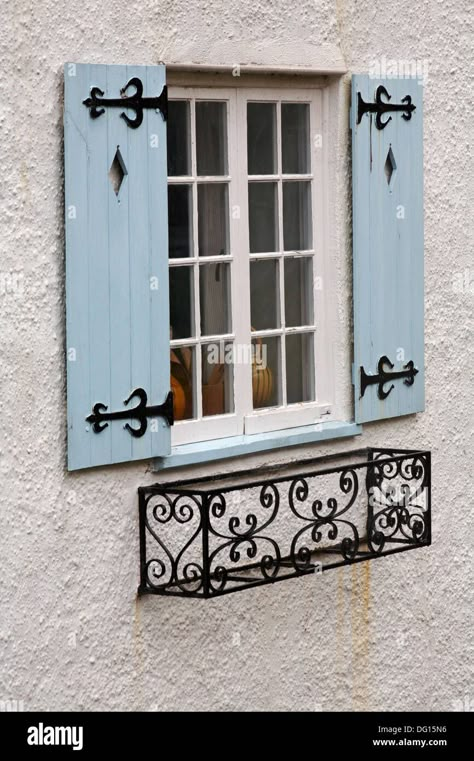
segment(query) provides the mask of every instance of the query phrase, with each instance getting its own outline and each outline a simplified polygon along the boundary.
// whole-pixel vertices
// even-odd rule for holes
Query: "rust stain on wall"
[[[370,632],[370,562],[351,565],[351,621],[352,643],[352,666],[353,670],[352,687],[352,711],[365,711],[370,710],[369,682],[370,674],[370,647],[371,643]]]
[[[143,647],[141,610],[142,598],[137,594],[135,598],[134,609],[133,632],[133,639],[134,653],[137,666],[137,670],[141,672],[143,665]]]
[[[336,621],[336,630],[337,648],[338,660],[342,657],[343,659],[344,643],[344,626],[346,618],[345,615],[345,605],[344,586],[345,570],[342,566],[337,569],[337,593],[336,612],[337,616]]]

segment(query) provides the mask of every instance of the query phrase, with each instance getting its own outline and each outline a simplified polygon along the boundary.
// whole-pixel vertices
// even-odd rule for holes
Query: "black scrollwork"
[[[261,521],[255,512],[248,512],[243,519],[235,515],[228,515],[227,525],[219,526],[219,521],[225,523],[228,507],[224,493],[217,493],[212,496],[209,507],[209,531],[212,536],[227,540],[214,548],[209,557],[209,583],[212,591],[223,591],[229,579],[229,569],[222,565],[222,558],[227,557],[230,563],[237,566],[245,554],[245,567],[248,561],[256,561],[260,547],[262,552],[259,562],[253,563],[253,581],[257,581],[259,577],[266,579],[274,578],[277,574],[280,566],[281,556],[280,550],[276,541],[262,533],[274,520],[279,510],[280,498],[278,490],[272,482],[262,486],[259,493],[259,503],[264,512]]]
[[[312,555],[322,541],[333,543],[340,539],[340,543],[331,549],[339,551],[344,559],[349,559],[355,555],[359,546],[359,534],[355,525],[349,521],[341,518],[352,506],[357,498],[359,487],[358,477],[355,470],[344,470],[340,473],[339,484],[339,490],[348,498],[341,506],[340,498],[331,497],[326,500],[316,499],[311,503],[311,515],[304,515],[297,508],[295,502],[303,503],[308,499],[309,493],[308,482],[304,479],[295,479],[290,486],[289,493],[289,503],[291,511],[300,519],[307,521],[307,525],[297,532],[292,541],[290,553],[291,559],[295,569],[302,571],[308,569],[312,563]],[[299,544],[304,539],[308,543],[308,537],[311,541],[312,547],[307,544]]]
[[[368,469],[367,480],[369,504],[368,535],[369,547],[374,551],[380,553],[388,540],[395,541],[421,542],[426,541],[428,532],[427,515],[428,506],[427,500],[428,472],[425,455],[408,456],[400,460],[385,461],[388,453],[375,455],[373,466]]]
[[[430,543],[430,455],[426,452],[404,452],[370,449],[367,460],[349,466],[324,470],[219,490],[167,488],[166,486],[146,487],[140,514],[141,522],[142,591],[208,597],[301,575],[394,551],[426,545]],[[366,490],[361,489],[364,475]]]
[[[151,495],[146,502],[145,523],[146,528],[161,552],[161,557],[153,556],[146,564],[147,582],[152,588],[157,589],[164,586],[175,586],[183,592],[190,591],[196,594],[202,587],[203,565],[193,559],[185,561],[185,555],[193,545],[202,528],[201,501],[195,496],[161,494],[157,498]],[[158,527],[174,523],[182,525],[191,524],[191,531],[185,534],[186,540],[174,556]]]

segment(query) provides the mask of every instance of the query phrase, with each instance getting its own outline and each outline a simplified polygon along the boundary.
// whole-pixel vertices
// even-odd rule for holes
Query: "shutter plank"
[[[130,255],[134,263],[130,273],[130,301],[132,333],[131,338],[131,357],[132,387],[142,387],[146,389],[151,402],[152,397],[151,386],[151,348],[153,339],[151,321],[147,320],[145,324],[140,323],[139,316],[143,309],[150,310],[150,269],[153,259],[149,229],[149,219],[154,207],[158,207],[159,201],[154,192],[155,182],[149,183],[149,173],[154,170],[149,164],[151,157],[149,147],[150,121],[158,129],[163,123],[162,116],[145,110],[141,128],[146,139],[139,141],[130,140],[129,146],[131,166],[143,166],[143,175],[131,173],[129,178],[130,200],[130,217],[133,222],[133,233],[130,237]],[[151,437],[144,438],[132,441],[135,460],[151,456]],[[143,83],[148,92],[160,93],[161,87],[156,90],[150,89],[147,77],[147,69],[144,69]],[[161,403],[161,399],[153,396],[153,403]],[[128,68],[128,77],[132,76],[132,71]]]
[[[84,257],[88,259],[89,281],[89,346],[90,362],[89,381],[90,397],[84,418],[89,414],[95,402],[102,402],[113,409],[113,401],[111,397],[111,370],[110,279],[108,205],[110,186],[108,177],[109,159],[107,125],[108,118],[103,116],[95,121],[88,116],[88,206],[87,249],[83,251]],[[92,428],[88,423],[88,431],[91,449],[91,464],[112,462],[112,424],[99,434],[93,433]],[[92,84],[97,84],[107,93],[109,88],[107,67],[100,65],[91,65],[89,77]],[[86,90],[88,96],[91,87]],[[101,118],[107,121],[101,123]]]
[[[122,182],[118,196],[115,193],[109,178],[107,183],[109,247],[110,301],[111,338],[110,373],[110,403],[113,410],[121,409],[125,400],[133,389],[130,370],[131,364],[131,295],[130,272],[137,264],[132,260],[130,246],[125,244],[133,233],[133,221],[130,230],[130,176],[135,174],[129,153],[130,130],[119,115],[120,111],[114,108],[107,122],[107,163],[109,171],[118,148],[122,157],[127,173]],[[132,444],[131,437],[123,427],[126,421],[112,423],[115,430],[112,439],[111,462],[127,461],[132,459]],[[107,91],[111,96],[119,93],[128,80],[128,73],[126,67],[107,67]]]
[[[164,403],[166,394],[164,390],[170,390],[169,303],[168,239],[168,210],[166,132],[166,124],[160,115],[152,120],[150,111],[149,115],[148,144],[148,231],[150,242],[150,251],[154,252],[150,259],[149,278],[157,278],[158,289],[148,288],[148,298],[150,306],[150,325],[153,346],[158,348],[150,353],[151,383],[151,394],[156,403]],[[171,450],[169,427],[164,419],[156,419],[156,430],[152,432],[153,452],[166,449],[168,454]],[[147,67],[147,91],[159,94],[166,84],[165,67]],[[151,134],[158,136],[158,146],[153,149],[150,144]],[[157,187],[155,177],[164,177],[164,187]],[[162,234],[166,229],[166,237]]]
[[[89,79],[87,67],[76,67],[65,65],[65,110],[64,117],[65,139],[65,176],[72,179],[65,186],[65,237],[66,249],[69,253],[66,268],[67,316],[67,399],[75,398],[75,406],[67,405],[68,454],[70,466],[76,467],[80,461],[89,465],[91,437],[84,435],[88,423],[76,415],[76,409],[87,409],[90,398],[89,378],[90,372],[89,333],[89,283],[88,240],[84,238],[84,228],[87,224],[88,214],[88,136],[89,118],[86,109],[79,110],[70,106],[80,100],[87,88]]]
[[[351,125],[353,137],[353,242],[355,419],[359,423],[422,411],[424,407],[423,292],[423,227],[422,88],[416,80],[375,80],[365,76],[353,76]],[[409,94],[416,108],[410,120],[403,119],[401,112],[385,113],[381,119],[393,118],[382,131],[376,127],[375,114],[363,114],[361,123],[357,124],[358,92],[366,103],[374,103],[378,85],[383,85],[391,96],[391,103],[399,103]],[[407,386],[402,379],[393,380],[394,388],[386,399],[379,399],[377,384],[369,385],[361,396],[361,366],[369,376],[377,374],[379,359],[386,355],[394,365],[393,371],[401,371],[411,359],[418,371],[412,386]],[[391,148],[396,166],[389,185],[384,170],[386,159]],[[388,391],[390,381],[383,388]]]

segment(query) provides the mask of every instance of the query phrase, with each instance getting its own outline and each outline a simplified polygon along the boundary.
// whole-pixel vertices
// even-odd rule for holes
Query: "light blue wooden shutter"
[[[354,352],[355,421],[360,422],[383,419],[422,411],[424,407],[424,351],[423,202],[422,87],[415,79],[398,79],[376,80],[364,75],[353,76],[351,117],[352,139],[353,206]],[[404,107],[396,110],[384,111],[381,103]],[[383,384],[370,382],[380,373]]]
[[[147,407],[163,404],[170,390],[169,339],[168,246],[166,139],[166,89],[161,99],[162,111],[145,107],[142,112],[111,103],[94,109],[84,104],[94,87],[101,89],[104,99],[119,99],[132,96],[137,89],[132,85],[120,93],[133,77],[142,83],[144,98],[159,97],[165,86],[165,66],[145,67],[67,64],[65,68],[65,164],[68,462],[69,470],[167,455],[170,451],[170,427],[164,417],[153,415],[141,420],[131,417],[111,421],[97,433],[93,420],[87,420],[96,404],[105,405],[108,413],[134,409],[144,401],[137,396],[124,403],[134,390],[141,389],[147,394]],[[118,192],[111,176],[111,168],[123,178]],[[132,435],[126,424],[134,429],[147,428],[141,436]],[[133,121],[143,119],[139,126],[129,125],[122,113]]]

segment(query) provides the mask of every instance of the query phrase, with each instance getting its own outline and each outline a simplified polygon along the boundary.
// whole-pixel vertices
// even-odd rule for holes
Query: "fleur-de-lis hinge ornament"
[[[390,103],[391,97],[383,85],[379,85],[376,91],[375,102],[371,103],[366,103],[363,99],[360,92],[358,92],[358,101],[357,124],[360,124],[362,117],[365,113],[376,113],[375,124],[378,130],[383,130],[391,120],[393,116],[389,116],[384,122],[381,117],[388,112],[402,112],[402,117],[405,121],[409,121],[416,106],[412,103],[412,99],[410,95],[406,95],[399,104]],[[382,100],[383,95],[387,100]]]
[[[415,367],[412,359],[405,365],[403,370],[391,372],[384,367],[388,366],[391,370],[394,366],[387,356],[383,356],[378,360],[377,374],[373,375],[369,375],[365,372],[364,367],[360,367],[360,396],[363,397],[367,386],[374,384],[378,384],[377,395],[380,400],[386,399],[394,388],[393,382],[388,390],[384,390],[384,385],[389,381],[403,378],[405,385],[409,386],[413,385],[415,378],[419,371]]]
[[[139,428],[134,428],[128,423],[124,426],[132,436],[138,438],[144,435],[147,429],[147,419],[150,417],[162,417],[166,419],[169,425],[173,425],[174,421],[173,406],[173,392],[169,392],[163,404],[150,406],[147,406],[147,395],[144,389],[140,388],[136,388],[124,402],[127,406],[133,397],[139,397],[139,402],[135,407],[115,412],[107,412],[108,408],[107,406],[99,402],[94,405],[92,412],[85,420],[93,424],[93,429],[95,433],[101,433],[108,425],[108,421],[128,419],[134,419],[139,421]]]
[[[82,102],[89,110],[91,118],[95,119],[99,117],[104,113],[106,108],[115,108],[130,109],[135,111],[135,118],[131,119],[123,110],[120,115],[131,129],[136,129],[142,124],[143,118],[143,109],[150,109],[159,110],[164,120],[166,121],[168,112],[167,89],[166,84],[163,88],[161,94],[157,97],[143,97],[143,85],[141,80],[137,77],[133,77],[128,82],[120,91],[121,98],[104,98],[104,92],[97,86],[91,87],[90,96]],[[130,95],[126,95],[128,88],[135,87],[135,91]]]

